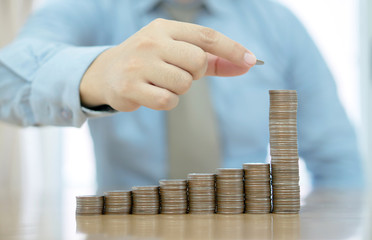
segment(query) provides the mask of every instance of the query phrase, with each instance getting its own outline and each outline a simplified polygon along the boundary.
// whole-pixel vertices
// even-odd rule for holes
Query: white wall
[[[358,29],[359,23],[359,8],[358,0],[279,0],[291,9],[303,23],[318,46],[333,74],[338,88],[338,93],[350,119],[359,129],[361,121],[361,116],[359,84],[359,67],[360,65],[358,48],[359,38],[359,33]]]
[[[372,0],[279,0],[284,4],[290,8],[302,21],[307,29],[310,33],[320,49],[330,68],[336,80],[339,95],[348,115],[355,127],[357,131],[361,148],[368,173],[372,173],[372,164],[369,163],[372,158],[372,153],[369,147],[371,143],[372,130],[371,126],[372,114],[370,103],[372,99],[371,83],[372,79],[370,72],[371,61],[370,57],[371,51],[371,46],[368,46],[368,38],[370,44],[372,37],[372,17],[366,13],[372,13]]]
[[[372,108],[371,104],[372,100],[372,55],[372,15],[371,17],[372,9],[372,0],[360,0],[360,40],[359,45],[361,69],[360,67],[361,92],[362,112],[363,122],[362,120],[363,128],[362,134],[363,146],[363,151],[366,159],[368,160],[366,162],[369,172],[368,176],[372,174]],[[370,176],[369,180],[370,184],[369,186],[372,186],[372,179]]]

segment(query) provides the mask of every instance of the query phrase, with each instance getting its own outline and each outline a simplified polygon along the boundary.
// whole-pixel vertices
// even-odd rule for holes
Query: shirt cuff
[[[115,113],[117,113],[117,111],[109,106],[110,105],[104,105],[100,106],[92,108],[82,107],[82,111],[86,114],[86,116],[90,118],[97,117],[103,117],[112,115]]]
[[[90,47],[69,47],[64,48],[52,57],[38,70],[32,85],[31,104],[33,111],[39,113],[35,115],[36,124],[40,123],[44,125],[72,126],[79,127],[86,121],[87,117],[94,116],[98,116],[93,111],[83,110],[81,105],[79,87],[80,89],[80,82],[84,74],[90,65],[100,53],[109,48],[108,46]]]

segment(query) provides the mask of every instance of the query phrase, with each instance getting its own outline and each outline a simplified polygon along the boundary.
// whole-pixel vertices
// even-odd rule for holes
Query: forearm
[[[80,80],[91,63],[106,47],[79,47],[68,45],[33,39],[23,39],[14,43],[0,51],[0,118],[5,121],[24,126],[45,125],[68,126],[79,126],[85,121],[87,116],[81,110],[79,91]]]
[[[94,60],[106,47],[93,47],[107,43],[106,36],[99,31],[106,23],[102,19],[103,14],[98,1],[90,0],[75,1],[71,0],[61,0],[47,3],[30,17],[16,40],[8,46],[0,50],[0,119],[9,122],[25,126],[42,125],[79,126],[84,122],[87,116],[82,110],[80,102],[79,87],[81,79],[88,67]]]

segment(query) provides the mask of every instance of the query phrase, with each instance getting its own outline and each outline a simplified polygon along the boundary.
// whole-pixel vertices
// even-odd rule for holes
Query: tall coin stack
[[[188,182],[189,200],[189,213],[194,214],[211,214],[215,213],[215,174],[208,173],[202,174],[204,173],[190,173],[187,178]]]
[[[299,175],[299,161],[297,141],[297,94],[295,90],[270,90],[270,113],[269,117],[270,139],[270,144],[272,176],[273,204],[273,213],[298,213],[300,209],[300,198]]]
[[[79,215],[99,215],[103,213],[104,200],[103,196],[87,195],[85,196],[76,196],[76,214]]]
[[[157,186],[138,186],[136,187],[132,187],[133,202],[133,206],[132,210],[133,214],[158,214],[160,209],[159,206],[160,206],[159,201],[159,187]]]
[[[245,196],[245,213],[271,213],[271,189],[270,168],[270,164],[260,163],[243,163],[244,174]]]
[[[166,214],[185,214],[187,211],[187,180],[181,179],[177,180],[159,180],[160,185],[161,209],[161,213]]]
[[[244,200],[243,177],[243,169],[227,168],[218,168],[217,171],[216,189],[217,203],[217,213],[230,214],[238,214],[244,212]]]
[[[130,214],[131,210],[132,202],[132,195],[131,191],[111,191],[109,192],[105,192],[104,195],[105,204],[104,211],[105,214]]]

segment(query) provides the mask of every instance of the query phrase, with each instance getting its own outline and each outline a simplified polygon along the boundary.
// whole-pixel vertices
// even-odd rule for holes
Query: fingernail
[[[247,53],[244,54],[244,61],[249,65],[255,65],[256,63],[256,57],[253,55],[247,52]]]

